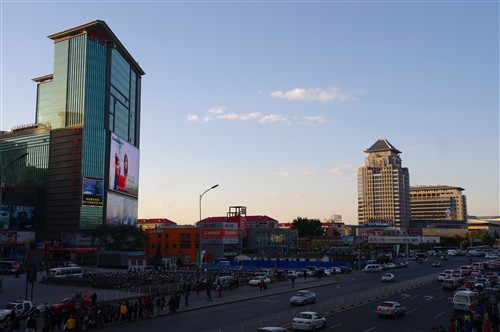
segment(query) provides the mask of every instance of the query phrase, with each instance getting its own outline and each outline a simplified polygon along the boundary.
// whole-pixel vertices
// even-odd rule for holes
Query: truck
[[[32,301],[24,300],[20,300],[9,303],[0,309],[0,322],[5,320],[7,317],[12,315],[12,312],[14,309],[16,317],[22,319],[28,317],[33,313],[40,313],[43,309],[43,308],[32,303]]]

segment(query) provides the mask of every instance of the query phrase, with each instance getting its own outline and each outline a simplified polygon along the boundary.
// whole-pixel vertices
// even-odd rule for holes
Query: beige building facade
[[[368,149],[364,151],[367,155],[364,166],[358,169],[358,222],[360,226],[379,226],[401,228],[408,228],[410,225],[410,185],[408,168],[402,167],[402,161],[399,155],[401,152],[392,145],[385,139],[380,139]]]
[[[462,194],[463,188],[454,186],[436,185],[438,186],[414,186],[410,188],[411,208],[411,220],[415,221],[420,220],[436,220],[445,221],[445,220],[462,222],[467,223],[467,209],[466,196]]]

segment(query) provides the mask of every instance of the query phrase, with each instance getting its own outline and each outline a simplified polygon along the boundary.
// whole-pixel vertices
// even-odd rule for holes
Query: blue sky
[[[105,21],[145,71],[142,87],[142,107],[139,218],[168,218],[180,224],[192,224],[199,219],[199,195],[216,183],[219,187],[207,193],[202,199],[202,217],[226,215],[230,206],[247,206],[247,215],[267,215],[281,222],[289,222],[298,217],[324,219],[338,213],[347,224],[357,224],[357,169],[364,164],[365,150],[379,139],[385,138],[402,152],[403,165],[409,169],[411,185],[450,185],[464,187],[470,215],[499,215],[499,1],[390,1],[288,2],[284,1],[180,2],[88,1],[84,2],[0,1],[1,48],[0,130],[35,122],[36,85],[30,79],[53,72],[53,42],[45,36],[98,19]]]

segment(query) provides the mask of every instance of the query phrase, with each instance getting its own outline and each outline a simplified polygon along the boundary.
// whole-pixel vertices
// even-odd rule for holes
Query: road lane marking
[[[418,294],[414,296],[409,299],[414,299],[420,296],[419,294]]]
[[[401,294],[401,297],[404,299],[409,297],[412,295],[408,294],[404,293],[405,294]]]
[[[406,312],[406,314],[409,314],[419,309],[417,308],[415,308],[411,310]]]
[[[366,330],[365,330],[361,332],[366,332],[370,331],[374,329],[376,329],[375,325],[374,327],[372,327]]]
[[[343,325],[343,323],[339,323],[339,324],[334,325],[330,327],[328,327],[324,330],[327,331],[331,329],[333,329],[342,325]]]
[[[442,315],[446,313],[446,311],[444,311],[442,312],[437,315],[432,318],[435,319]]]
[[[441,296],[435,299],[436,300],[440,300],[444,298],[444,296]]]
[[[426,300],[427,301],[431,300],[435,297],[427,295],[426,295],[424,296],[423,296]]]

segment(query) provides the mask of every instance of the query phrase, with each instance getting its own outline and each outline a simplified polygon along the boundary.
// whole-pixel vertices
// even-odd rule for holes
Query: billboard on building
[[[226,244],[238,244],[238,235],[239,229],[224,229],[218,228],[216,229],[203,229],[202,234],[203,242],[206,243],[215,244],[219,243]]]
[[[117,225],[137,226],[138,210],[138,200],[134,198],[119,194],[108,191],[107,196],[106,219],[106,225],[118,226]]]
[[[421,243],[432,243],[436,244],[440,243],[440,237],[436,236],[368,236],[368,243],[373,244],[375,243],[380,244],[388,243],[393,244],[408,243],[412,243],[416,244]]]
[[[7,205],[0,205],[0,229],[8,229],[9,227],[9,206]]]
[[[12,205],[10,213],[10,224],[9,229],[14,230],[34,230],[35,212],[35,208],[32,206],[28,206]]]
[[[110,154],[109,177],[108,189],[122,192],[137,197],[138,195],[139,167],[139,150],[135,147],[119,137],[116,134],[112,133],[110,143]]]
[[[18,244],[27,244],[35,241],[35,232],[33,231],[21,231],[19,232],[15,232],[17,233],[16,242]]]
[[[103,179],[100,179],[84,177],[83,180],[82,201],[82,205],[97,206],[103,206]]]
[[[17,232],[2,231],[1,233],[0,231],[0,245],[12,245],[16,244],[17,240]]]

